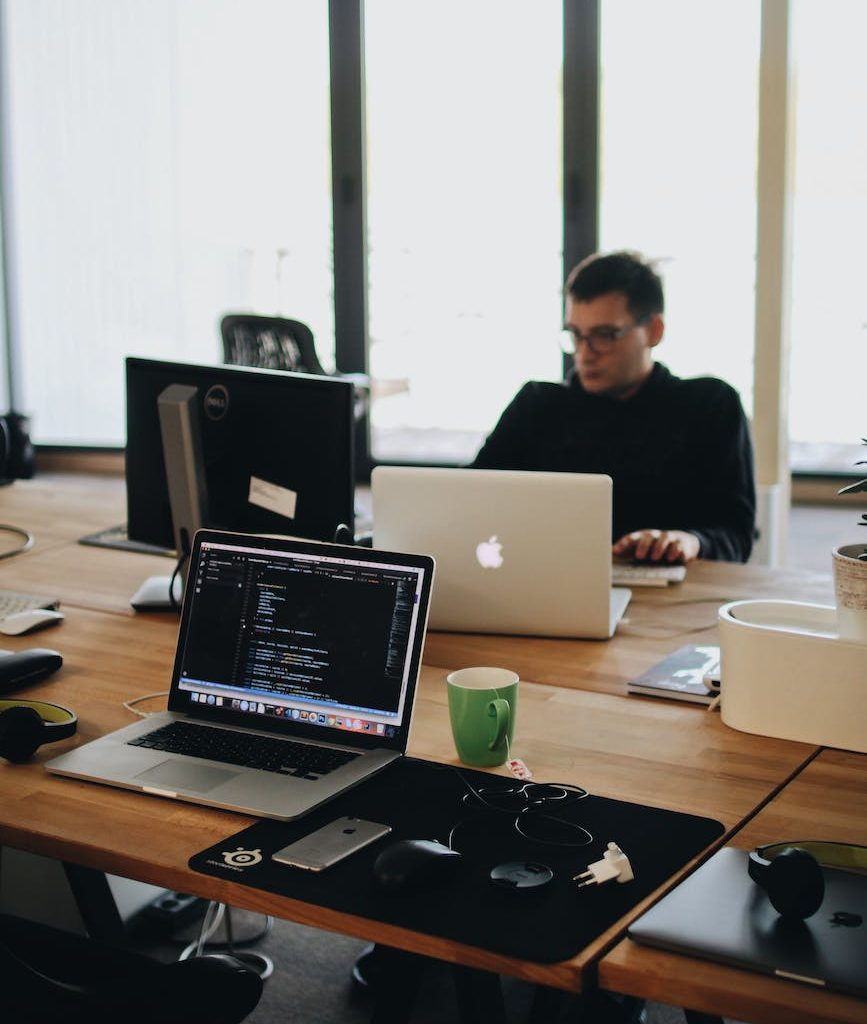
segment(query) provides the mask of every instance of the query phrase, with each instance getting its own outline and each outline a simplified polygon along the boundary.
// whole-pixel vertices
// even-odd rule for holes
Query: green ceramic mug
[[[449,712],[454,740],[460,760],[465,764],[473,766],[490,767],[503,764],[507,759],[514,734],[519,676],[510,670],[491,667],[475,667],[454,671],[447,676]]]

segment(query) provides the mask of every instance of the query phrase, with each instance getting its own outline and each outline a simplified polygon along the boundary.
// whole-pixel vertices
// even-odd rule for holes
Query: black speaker
[[[802,919],[812,916],[822,904],[825,888],[822,866],[863,869],[867,866],[867,847],[843,843],[810,840],[806,841],[775,843],[758,848],[749,855],[748,868],[750,877],[765,890],[772,905],[783,918]]]
[[[15,479],[28,479],[33,477],[35,465],[34,451],[29,434],[30,423],[29,418],[16,412],[11,411],[0,417],[0,485],[10,483]]]
[[[43,744],[64,739],[74,734],[77,728],[77,716],[68,708],[42,701],[12,700],[0,700],[0,756],[16,763],[26,761]]]

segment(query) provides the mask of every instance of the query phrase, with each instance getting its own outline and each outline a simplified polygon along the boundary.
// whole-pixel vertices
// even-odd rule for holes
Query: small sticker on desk
[[[291,519],[295,517],[295,513],[297,498],[297,492],[271,483],[259,478],[251,477],[248,497],[248,501],[252,504]]]
[[[518,779],[523,781],[532,779],[533,773],[520,758],[510,758],[507,762],[507,766],[512,774]]]

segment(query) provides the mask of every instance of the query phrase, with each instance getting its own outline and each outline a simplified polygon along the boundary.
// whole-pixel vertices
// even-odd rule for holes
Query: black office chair
[[[299,321],[285,318],[242,313],[224,315],[221,321],[224,363],[271,369],[280,369],[321,375],[326,373],[316,353],[313,333],[307,325]]]
[[[0,916],[0,1016],[5,1024],[142,1024],[240,1024],[258,1004],[262,990],[262,979],[231,956],[215,955],[166,964],[108,944],[9,915]]]
[[[287,318],[246,313],[232,313],[222,316],[221,325],[224,363],[268,369],[277,369],[321,375],[327,374],[316,353],[314,336],[310,328],[302,322]],[[356,387],[355,413],[356,421],[366,415],[370,383],[367,375],[355,373],[344,374],[336,371],[330,375],[349,379]]]

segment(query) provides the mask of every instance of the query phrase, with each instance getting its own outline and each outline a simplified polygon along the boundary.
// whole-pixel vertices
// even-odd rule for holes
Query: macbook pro
[[[423,645],[434,564],[429,557],[318,543],[203,530],[195,534],[167,709],[47,762],[52,773],[281,820],[293,819],[362,781],[405,753]]]
[[[611,587],[612,480],[606,475],[538,472],[379,466],[371,474],[374,546],[431,554],[437,563],[437,590],[431,606],[431,628],[457,631],[588,638],[610,638],[632,594],[629,589]]]
[[[766,894],[748,875],[748,851],[727,847],[720,850],[629,927],[628,935],[638,943],[861,996],[867,996],[867,878],[863,874],[824,867],[825,891],[824,901],[815,914],[803,920],[782,918],[771,905]]]

